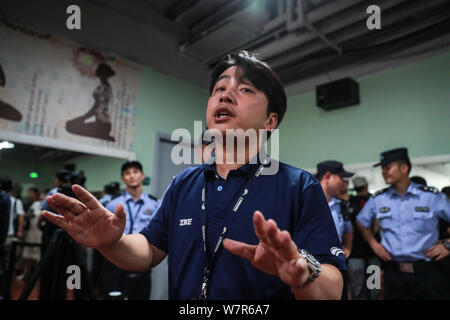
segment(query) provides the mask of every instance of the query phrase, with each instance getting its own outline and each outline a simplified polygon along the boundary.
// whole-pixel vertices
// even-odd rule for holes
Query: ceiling
[[[240,48],[251,50],[257,53],[272,65],[286,86],[289,94],[312,89],[315,85],[347,76],[356,78],[374,72],[446,52],[450,49],[450,0],[381,0],[375,1],[381,10],[381,30],[369,30],[366,25],[369,14],[365,11],[374,1],[352,0],[128,0],[37,1],[15,0],[1,2],[0,8],[4,21],[10,21],[43,32],[69,39],[98,50],[109,52],[164,73],[207,87],[209,69],[228,52]],[[64,24],[68,16],[64,10],[71,4],[80,5],[82,16],[82,30],[68,31]]]

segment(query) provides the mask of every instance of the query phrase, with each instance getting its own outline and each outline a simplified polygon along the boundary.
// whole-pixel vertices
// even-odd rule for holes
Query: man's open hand
[[[260,241],[258,245],[251,245],[229,239],[225,239],[223,244],[226,249],[232,253],[248,260],[256,268],[268,274],[280,276],[281,280],[292,288],[301,288],[309,277],[309,271],[306,260],[300,256],[297,246],[292,240],[289,232],[280,230],[277,226],[275,221],[271,220],[265,220],[261,212],[255,211],[253,218],[255,232]]]
[[[75,185],[71,188],[75,194],[81,201],[59,193],[56,193],[46,198],[47,203],[57,212],[62,215],[57,215],[48,211],[44,211],[44,217],[49,221],[64,229],[72,238],[81,244],[88,247],[95,248],[110,245],[118,241],[122,236],[126,221],[126,216],[122,203],[115,208],[115,215],[102,206],[95,197],[79,185]]]

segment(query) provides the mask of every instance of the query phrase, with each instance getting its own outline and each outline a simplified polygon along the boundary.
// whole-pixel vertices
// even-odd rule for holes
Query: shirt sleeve
[[[148,242],[164,252],[169,253],[168,244],[168,234],[169,220],[172,209],[174,189],[174,180],[172,182],[166,191],[162,199],[161,203],[157,209],[153,217],[150,221],[148,225],[139,233],[143,234],[147,238]]]
[[[316,182],[307,187],[301,194],[301,199],[300,218],[297,223],[292,237],[294,241],[300,249],[304,249],[311,253],[319,262],[333,265],[342,271],[346,270],[345,260],[341,245],[328,204],[320,184]]]
[[[18,215],[24,215],[25,212],[24,211],[23,203],[20,199],[16,199],[16,208],[15,208],[17,216]]]
[[[354,230],[353,229],[351,221],[344,221],[344,233],[350,233]]]
[[[447,221],[448,222],[450,222],[450,201],[444,193],[441,192],[437,194],[435,203],[436,205],[436,214],[441,218]]]
[[[367,228],[371,227],[374,217],[375,219],[376,213],[375,202],[374,197],[371,197],[366,203],[363,208],[357,216],[357,220],[366,228]]]

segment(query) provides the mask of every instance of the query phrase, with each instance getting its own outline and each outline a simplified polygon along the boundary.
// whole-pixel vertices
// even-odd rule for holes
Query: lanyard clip
[[[207,298],[207,293],[209,277],[210,272],[209,272],[208,268],[205,268],[204,271],[204,275],[203,282],[201,287],[200,300],[206,300]]]

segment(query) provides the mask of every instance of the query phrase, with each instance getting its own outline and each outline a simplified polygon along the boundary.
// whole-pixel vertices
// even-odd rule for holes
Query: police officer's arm
[[[376,240],[374,234],[370,228],[374,219],[376,215],[375,208],[374,198],[372,196],[367,202],[361,211],[356,218],[355,223],[361,232],[364,238],[368,243],[377,256],[379,256],[382,260],[387,261],[392,260],[392,258],[385,248]]]
[[[344,252],[344,255],[346,259],[350,256],[352,248],[353,240],[353,229],[351,221],[344,221],[344,229],[342,239],[342,248]]]
[[[344,233],[342,239],[343,237],[343,241],[342,248],[344,252],[344,255],[346,259],[350,256],[352,249],[353,236],[353,232],[348,232],[350,233]]]
[[[447,221],[450,221],[450,201],[444,193],[439,193],[436,195],[436,199],[434,203],[437,216]],[[426,256],[435,260],[438,261],[450,255],[450,251],[446,248],[443,242],[439,242],[439,243],[431,247],[425,251]],[[446,239],[447,241],[450,239]]]
[[[142,234],[127,235],[123,235],[123,231],[126,223],[125,211],[122,204],[118,205],[113,213],[104,208],[93,195],[80,186],[75,185],[71,188],[75,194],[81,201],[64,195],[59,193],[56,193],[46,198],[48,205],[54,209],[61,215],[57,215],[45,210],[43,214],[46,219],[64,229],[76,241],[85,246],[97,249],[108,259],[123,269],[141,271],[157,264],[165,257],[165,253],[151,246]]]
[[[297,299],[340,299],[342,291],[343,283],[341,273],[337,268],[329,264],[321,264],[322,270],[320,277],[311,282],[308,279],[310,275],[306,260],[300,256],[298,249],[291,237],[288,231],[281,231],[273,220],[266,221],[261,212],[255,211],[253,219],[256,234],[260,241],[259,245],[251,245],[229,239],[225,239],[223,245],[230,252],[248,260],[256,268],[268,274],[279,276],[282,281],[290,286],[291,290]]]

